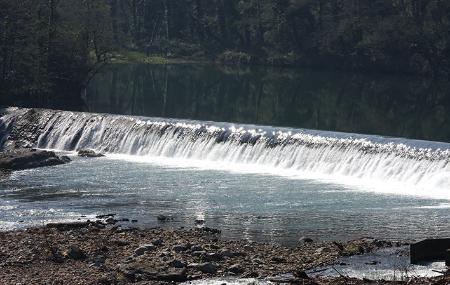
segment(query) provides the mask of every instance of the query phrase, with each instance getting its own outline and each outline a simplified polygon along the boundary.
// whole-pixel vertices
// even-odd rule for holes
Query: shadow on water
[[[93,79],[85,92],[61,92],[54,98],[34,96],[30,98],[1,98],[0,104],[4,101],[9,105],[67,110],[111,113],[129,115],[163,117],[245,123],[370,134],[450,142],[450,81],[394,75],[371,75],[337,72],[324,72],[304,69],[257,67],[232,68],[213,65],[166,65],[114,64],[100,73]]]
[[[113,113],[132,115],[165,117],[245,123],[361,133],[442,141],[450,141],[450,117],[446,115],[450,112],[450,83],[443,81],[434,81],[430,79],[395,76],[381,76],[293,69],[277,69],[262,67],[255,67],[239,69],[222,67],[211,65],[137,65],[126,64],[113,66],[97,76],[87,90],[85,111]]]

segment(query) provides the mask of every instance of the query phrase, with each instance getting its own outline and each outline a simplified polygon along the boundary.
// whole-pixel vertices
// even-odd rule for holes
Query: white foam
[[[112,158],[126,159],[137,162],[155,163],[187,168],[223,170],[235,172],[256,173],[285,176],[294,179],[320,179],[350,185],[355,185],[359,188],[380,193],[417,196],[444,199],[450,199],[450,144],[424,143],[427,147],[415,147],[415,141],[385,139],[359,136],[355,138],[350,135],[322,133],[261,127],[236,126],[231,124],[217,124],[188,121],[174,121],[158,119],[66,112],[42,111],[41,122],[43,131],[38,140],[38,146],[44,148],[71,151],[84,148],[89,148],[111,154]]]

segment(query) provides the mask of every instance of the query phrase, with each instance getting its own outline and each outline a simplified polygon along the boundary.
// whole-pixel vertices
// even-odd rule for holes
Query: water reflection
[[[212,65],[135,65],[128,64],[113,66],[95,78],[86,93],[86,111],[148,116],[154,116],[248,123],[374,134],[450,142],[450,86],[449,82],[396,76],[379,76],[291,69],[273,69],[262,67],[256,67],[240,69],[219,67]]]

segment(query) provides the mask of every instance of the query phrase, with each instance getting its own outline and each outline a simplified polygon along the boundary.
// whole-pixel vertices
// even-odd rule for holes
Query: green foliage
[[[436,0],[405,1],[399,0],[194,0],[185,1],[165,0],[19,0],[0,0],[0,74],[1,94],[39,96],[58,95],[76,97],[97,71],[113,55],[116,62],[129,61],[152,63],[164,63],[180,58],[184,60],[207,58],[229,64],[260,64],[314,66],[322,68],[331,68],[425,74],[430,75],[448,74],[450,70],[450,1]]]
[[[41,1],[27,0],[16,1],[6,0],[0,0],[0,72],[1,98],[18,96],[26,99],[45,96],[64,98],[79,98],[82,89],[101,65],[108,61],[109,54],[112,42],[111,35],[109,6],[104,0],[82,1],[56,0]]]
[[[406,1],[390,0],[355,1],[351,0],[208,0],[179,1],[161,0],[119,1],[110,1],[113,11],[119,11],[113,15],[113,23],[119,23],[115,38],[122,47],[138,49],[148,53],[155,53],[163,54],[167,57],[199,57],[208,56],[213,59],[217,57],[219,62],[236,64],[241,63],[266,63],[280,65],[312,65],[321,67],[428,74],[432,75],[449,72],[450,56],[450,2],[439,0]]]

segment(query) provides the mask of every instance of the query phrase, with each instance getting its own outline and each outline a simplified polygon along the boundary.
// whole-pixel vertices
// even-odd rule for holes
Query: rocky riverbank
[[[237,241],[222,240],[218,230],[208,228],[180,229],[174,230],[157,228],[149,229],[140,229],[129,227],[133,224],[126,219],[120,221],[110,216],[105,216],[95,222],[82,222],[71,224],[50,224],[44,227],[0,233],[0,276],[1,284],[142,284],[171,284],[206,278],[224,277],[254,278],[267,280],[277,283],[287,282],[291,284],[388,284],[388,282],[377,282],[366,280],[357,280],[346,278],[312,280],[306,275],[305,270],[332,263],[340,256],[360,254],[368,252],[384,247],[393,247],[401,244],[368,238],[341,243],[335,242],[317,243],[308,239],[303,239],[296,248],[290,248],[268,244]],[[448,284],[449,279],[442,277],[434,279],[420,279],[410,280],[408,284]],[[287,274],[292,277],[280,278],[280,274]]]
[[[18,149],[7,150],[9,151],[0,152],[0,169],[2,169],[4,173],[8,173],[9,171],[18,170],[28,169],[47,166],[52,166],[67,163],[71,161],[67,156],[57,156],[54,152],[50,151],[40,150],[29,148],[16,148]]]

